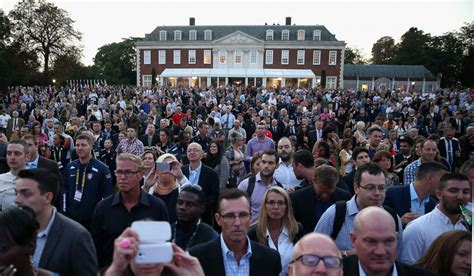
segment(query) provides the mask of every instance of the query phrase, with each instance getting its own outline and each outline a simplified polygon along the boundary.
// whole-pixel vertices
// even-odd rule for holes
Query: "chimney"
[[[291,25],[291,17],[286,17],[286,25]]]
[[[190,17],[189,20],[189,24],[190,26],[194,26],[195,24],[195,18],[194,17]]]

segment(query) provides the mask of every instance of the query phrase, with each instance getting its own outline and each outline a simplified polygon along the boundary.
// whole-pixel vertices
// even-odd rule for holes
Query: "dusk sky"
[[[118,42],[127,37],[144,37],[145,33],[150,33],[158,26],[189,25],[189,17],[196,17],[196,25],[244,25],[285,24],[285,17],[292,17],[292,23],[299,25],[323,25],[339,39],[345,41],[347,46],[361,49],[365,57],[369,58],[373,42],[383,36],[391,36],[398,42],[401,36],[411,27],[415,27],[433,35],[438,35],[458,29],[466,22],[472,22],[474,18],[474,1],[465,0],[459,1],[438,0],[434,1],[387,0],[357,1],[322,1],[318,0],[292,1],[253,1],[249,0],[233,1],[189,1],[177,0],[171,1],[153,0],[123,1],[101,0],[48,0],[59,7],[67,11],[75,22],[75,26],[83,35],[82,43],[83,49],[83,64],[91,65],[98,48],[109,43]],[[18,1],[0,0],[0,8],[8,13]]]

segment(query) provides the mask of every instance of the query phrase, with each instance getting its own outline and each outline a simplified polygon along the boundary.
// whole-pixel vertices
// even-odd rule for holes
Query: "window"
[[[181,64],[181,50],[174,50],[173,53],[173,63],[176,64]]]
[[[305,31],[303,30],[298,30],[297,33],[297,40],[301,40],[299,41],[305,40]]]
[[[150,75],[143,75],[143,86],[146,87],[151,87],[152,83],[152,76]]]
[[[225,64],[226,62],[226,52],[225,50],[221,50],[220,52],[219,50],[219,63],[221,64]]]
[[[196,64],[196,50],[189,50],[188,53],[188,63],[191,64]]]
[[[321,51],[319,50],[314,50],[313,53],[313,65],[320,65],[321,57]]]
[[[254,49],[250,51],[250,63],[252,64],[256,64],[257,62],[257,50]]]
[[[273,50],[267,50],[266,53],[266,64],[273,64]]]
[[[159,50],[159,55],[158,64],[166,64],[166,50]]]
[[[195,30],[190,30],[189,33],[189,40],[197,40],[197,31]]]
[[[337,51],[329,51],[329,65],[336,65],[337,59]]]
[[[282,50],[281,55],[281,64],[289,64],[289,50]]]
[[[319,30],[314,30],[313,33],[313,40],[318,41],[322,40],[321,39],[321,31]]]
[[[178,40],[178,41],[182,40],[182,32],[180,30],[176,30],[174,33],[174,40]]]
[[[204,33],[204,40],[212,40],[212,31],[210,30],[205,30]]]
[[[143,52],[143,58],[144,64],[151,64],[151,52],[150,50],[146,50],[144,51]]]
[[[242,62],[242,51],[240,50],[236,50],[235,52],[234,59],[234,63],[237,64],[241,64]]]
[[[203,63],[206,64],[211,64],[211,57],[212,53],[211,50],[204,50],[204,58]]]
[[[267,30],[266,33],[266,40],[273,40],[274,32],[273,30]]]
[[[285,41],[289,40],[289,30],[283,30],[282,33],[282,38],[280,39],[285,40],[287,40]]]
[[[166,41],[167,39],[167,32],[163,30],[159,32],[159,40],[162,41]]]
[[[305,61],[305,50],[298,50],[297,53],[297,64],[300,65],[304,65]]]
[[[326,78],[326,88],[330,88],[335,89],[336,87],[337,81],[337,77],[329,76],[327,77]]]

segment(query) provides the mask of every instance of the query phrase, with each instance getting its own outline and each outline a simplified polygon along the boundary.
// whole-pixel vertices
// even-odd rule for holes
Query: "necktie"
[[[450,140],[447,141],[448,147],[448,153],[447,155],[449,164],[452,165],[452,141]]]
[[[16,130],[17,126],[17,119],[15,118],[13,122],[13,130]]]

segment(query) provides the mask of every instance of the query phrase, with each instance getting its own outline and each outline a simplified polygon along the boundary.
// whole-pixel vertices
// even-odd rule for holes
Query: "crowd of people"
[[[471,275],[472,191],[474,183],[474,93],[470,90],[441,90],[433,92],[405,91],[364,91],[293,88],[270,89],[229,85],[215,88],[133,87],[100,85],[67,87],[11,87],[3,101],[0,119],[0,275],[7,275],[188,275],[310,275],[317,272],[328,275]],[[168,221],[171,228],[173,256],[172,263],[143,265],[135,262],[140,246],[140,236],[131,227],[132,222],[141,220]]]

